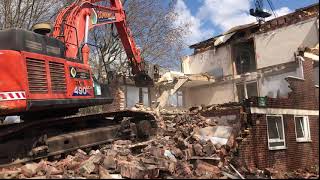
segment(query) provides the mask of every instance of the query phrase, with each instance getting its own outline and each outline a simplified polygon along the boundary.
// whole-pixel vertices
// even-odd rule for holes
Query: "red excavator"
[[[69,6],[61,11],[58,15],[52,33],[45,23],[34,26],[33,32],[20,29],[9,29],[0,31],[0,116],[15,115],[32,115],[36,111],[47,115],[51,112],[56,115],[60,113],[73,114],[80,108],[113,103],[113,98],[109,95],[107,86],[102,87],[94,81],[93,74],[88,62],[90,49],[88,45],[88,36],[90,29],[99,26],[109,24],[114,24],[121,40],[131,66],[135,81],[138,86],[152,85],[152,79],[147,74],[144,68],[144,63],[126,22],[126,15],[120,0],[109,0],[110,7],[97,5],[98,2],[102,2],[104,0],[77,0]]]
[[[155,133],[156,124],[155,117],[149,113],[125,110],[113,112],[102,112],[83,115],[76,112],[81,108],[112,103],[113,99],[110,95],[107,85],[99,85],[94,79],[92,70],[89,65],[89,48],[88,36],[90,29],[100,25],[114,24],[121,40],[131,66],[135,81],[138,86],[147,86],[152,85],[152,78],[147,75],[141,55],[127,26],[125,13],[120,0],[109,0],[108,6],[99,5],[100,0],[77,0],[58,14],[52,33],[47,24],[34,25],[33,32],[20,29],[9,29],[0,31],[0,116],[6,116],[17,115],[22,117],[22,122],[15,124],[0,123],[0,167],[4,164],[11,163],[18,159],[27,161],[39,158],[54,156],[81,148],[87,148],[111,142],[120,137],[131,138],[140,137],[144,139]]]

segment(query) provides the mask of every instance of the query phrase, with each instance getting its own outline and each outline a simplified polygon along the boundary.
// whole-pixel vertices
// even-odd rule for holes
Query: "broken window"
[[[267,115],[267,121],[268,137],[268,141],[269,149],[271,150],[284,149],[286,148],[285,143],[285,137],[283,120],[283,116],[279,115]]]
[[[304,142],[311,141],[310,134],[309,120],[308,116],[296,116],[295,119],[296,138],[298,142]]]
[[[237,85],[237,89],[239,101],[240,101],[253,97],[258,97],[258,91],[257,82],[248,82],[250,83],[239,84]]]
[[[256,63],[254,47],[253,41],[251,41],[247,42],[241,43],[234,45],[234,52],[235,62],[237,74],[244,74],[250,72],[255,72],[257,67],[256,68]]]

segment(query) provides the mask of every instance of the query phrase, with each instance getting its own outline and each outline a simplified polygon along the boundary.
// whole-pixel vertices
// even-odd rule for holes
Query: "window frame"
[[[240,100],[238,89],[238,86],[243,86],[243,90],[242,88],[244,94],[244,98],[247,99],[249,99],[250,98],[248,94],[248,85],[250,84],[254,84],[255,82],[257,89],[257,94],[258,98],[260,95],[259,86],[259,82],[257,81],[247,81],[249,82],[244,82],[236,84],[236,85],[238,100],[241,101],[243,100]]]
[[[149,107],[150,107],[150,89],[147,87],[143,87],[139,89],[141,89],[142,102],[141,102],[144,106]],[[147,99],[144,98],[146,97]],[[145,104],[146,103],[148,104]]]
[[[173,95],[169,95],[168,102],[167,100],[166,106],[169,107],[181,108],[184,107],[184,95],[183,91],[179,91],[175,92]],[[170,102],[171,102],[172,98],[174,99],[173,106],[172,105]],[[179,98],[180,96],[182,101],[180,105],[179,102]]]
[[[304,143],[305,142],[311,142],[312,140],[311,141],[311,136],[310,121],[309,116],[297,115],[295,115],[294,118],[295,131],[296,137],[296,142]],[[296,125],[296,118],[303,118],[304,123],[306,123],[307,127],[306,127],[308,131],[308,137],[298,138],[297,130]],[[301,129],[305,130],[304,128]]]
[[[269,114],[271,115],[266,115],[267,130],[268,144],[268,149],[271,150],[283,150],[287,149],[286,143],[285,130],[284,124],[283,115],[273,115]],[[283,137],[284,139],[279,141],[279,140],[274,139],[270,139],[269,132],[268,116],[269,117],[281,117]],[[270,147],[270,143],[274,143],[277,142],[283,142],[284,145],[282,146]]]

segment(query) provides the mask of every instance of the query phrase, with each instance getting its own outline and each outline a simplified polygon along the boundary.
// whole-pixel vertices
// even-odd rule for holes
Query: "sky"
[[[208,39],[212,37],[220,34],[226,31],[235,26],[248,23],[255,22],[256,18],[249,15],[249,9],[254,7],[253,0],[177,0],[175,7],[175,11],[179,14],[178,23],[183,23],[188,21],[190,24],[190,32],[185,39],[186,45],[191,45],[202,41]],[[275,11],[278,16],[284,15],[294,11],[295,10],[318,2],[318,0],[271,0],[275,8]],[[271,12],[270,7],[266,0],[264,2],[265,8]]]

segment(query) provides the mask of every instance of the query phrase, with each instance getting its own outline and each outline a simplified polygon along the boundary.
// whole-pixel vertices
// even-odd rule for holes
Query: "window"
[[[253,97],[257,97],[258,95],[258,93],[257,82],[252,82],[254,83],[248,83],[246,89],[247,87],[247,94],[248,98]]]
[[[149,107],[150,106],[149,99],[149,89],[147,88],[141,88],[142,90],[142,95],[143,99],[142,97],[143,103],[143,105]]]
[[[283,120],[283,116],[279,115],[267,115],[267,120],[268,138],[268,145],[270,150],[275,150],[284,149],[286,148],[285,141],[285,137]]]
[[[243,101],[241,100],[247,99],[251,97],[257,97],[258,95],[258,91],[257,82],[251,82],[243,84],[238,84],[237,87],[237,89],[239,101]]]
[[[126,98],[127,108],[131,108],[135,106],[138,102],[139,104],[139,88],[132,86],[127,86]]]
[[[178,92],[170,96],[169,97],[168,101],[167,102],[167,106],[170,107],[183,107],[183,92],[179,91]]]
[[[237,85],[237,89],[238,97],[239,101],[245,100],[246,99],[245,88],[244,84],[239,84]]]
[[[319,86],[319,66],[314,68],[314,73],[315,85],[318,86]]]
[[[179,107],[183,107],[183,95],[182,91],[178,91],[177,94],[178,97],[177,102],[178,100],[177,105]]]
[[[249,42],[245,42],[234,45],[234,54],[236,67],[237,73],[238,75],[256,71],[256,63],[255,54],[254,45],[253,41],[247,41]]]
[[[308,116],[295,116],[295,122],[296,138],[297,142],[307,142],[311,141],[310,133],[309,120]]]

